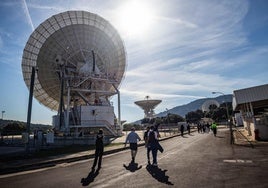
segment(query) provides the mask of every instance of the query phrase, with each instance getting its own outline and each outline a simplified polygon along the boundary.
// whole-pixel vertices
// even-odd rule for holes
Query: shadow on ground
[[[167,170],[163,170],[155,166],[149,165],[147,165],[146,168],[148,172],[152,175],[152,177],[159,181],[159,182],[164,183],[168,185],[174,185],[173,183],[169,181],[169,176],[166,175]]]
[[[130,162],[127,167],[125,164],[123,166],[126,168],[124,169],[131,171],[129,172],[134,172],[142,168],[141,164],[139,167],[138,164],[139,163],[134,163]]]
[[[87,186],[91,183],[92,183],[99,173],[99,169],[96,170],[96,172],[93,168],[89,173],[87,177],[85,178],[83,178],[82,177],[81,182],[83,186]]]

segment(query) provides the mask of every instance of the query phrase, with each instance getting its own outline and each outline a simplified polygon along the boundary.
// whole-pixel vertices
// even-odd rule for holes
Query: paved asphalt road
[[[227,129],[220,129],[217,137],[213,137],[212,133],[206,134],[193,133],[184,137],[177,137],[160,142],[165,150],[163,153],[159,153],[158,158],[159,168],[148,166],[144,146],[140,147],[137,155],[136,164],[130,166],[130,151],[128,150],[113,154],[104,157],[103,162],[103,166],[99,172],[90,172],[93,159],[73,163],[63,164],[54,167],[15,174],[0,176],[0,188],[33,187],[35,188],[40,187],[55,187],[60,188],[71,187],[73,188],[86,186],[89,187],[170,187],[189,188],[196,187],[241,187],[245,188],[250,187],[268,187],[268,154],[267,146],[253,148],[234,145],[230,146],[229,141],[229,133]],[[84,181],[80,181],[84,178]]]

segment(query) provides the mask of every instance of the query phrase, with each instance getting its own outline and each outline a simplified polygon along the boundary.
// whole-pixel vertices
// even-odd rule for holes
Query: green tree
[[[197,111],[192,111],[187,113],[185,116],[186,121],[190,123],[195,123],[201,120],[201,118],[205,117],[204,116],[204,113],[200,110],[195,110]]]
[[[205,117],[210,118],[211,118],[215,121],[219,122],[220,121],[227,120],[228,116],[230,117],[232,113],[233,109],[232,111],[232,103],[230,102],[226,103],[223,103],[219,106],[221,107],[214,106],[216,105],[211,105],[209,109],[211,110],[209,112],[205,112]],[[229,113],[227,117],[227,111],[226,106],[227,105],[228,111]]]
[[[123,127],[123,131],[130,131],[132,127],[134,127],[136,131],[137,130],[141,130],[142,128],[142,126],[138,124],[134,124],[128,123],[129,124],[124,124]]]
[[[26,127],[25,123],[21,122],[12,122],[10,123],[9,123],[5,126],[3,127],[2,131],[3,135],[11,134],[16,135],[22,134],[21,133],[26,131]]]
[[[162,118],[160,117],[156,117],[155,120],[155,124],[159,124],[163,123],[162,120]]]
[[[150,119],[149,118],[145,118],[140,121],[142,122],[140,123],[145,124],[150,122]]]
[[[186,120],[181,116],[177,114],[169,114],[165,117],[168,118],[168,122],[171,123],[176,123],[181,122]]]

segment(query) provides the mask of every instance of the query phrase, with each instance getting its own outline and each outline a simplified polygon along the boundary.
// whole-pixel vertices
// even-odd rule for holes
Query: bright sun
[[[133,36],[142,35],[146,34],[146,33],[151,26],[153,22],[153,13],[148,6],[148,5],[141,1],[130,1],[125,4],[117,10],[118,20],[118,25],[120,29],[125,34],[129,36]]]

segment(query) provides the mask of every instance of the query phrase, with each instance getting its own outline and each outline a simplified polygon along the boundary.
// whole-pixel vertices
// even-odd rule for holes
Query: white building
[[[252,137],[252,139],[263,140],[268,140],[268,84],[264,84],[266,85],[257,86],[233,91],[233,109],[234,111],[238,111],[242,114],[242,118],[243,124],[245,128],[248,132],[248,135]]]

